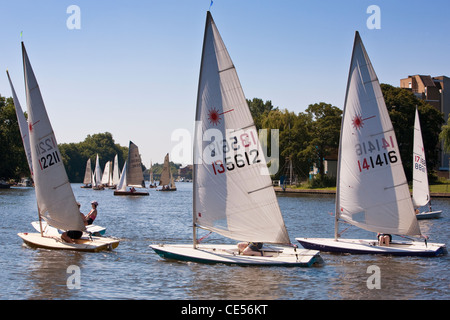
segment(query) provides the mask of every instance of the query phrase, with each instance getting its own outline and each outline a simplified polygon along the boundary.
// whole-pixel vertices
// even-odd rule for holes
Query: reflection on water
[[[219,265],[206,265],[162,260],[148,246],[153,243],[192,243],[192,183],[179,183],[177,192],[157,192],[151,189],[148,197],[115,197],[112,190],[97,191],[73,185],[76,198],[82,204],[81,211],[88,213],[90,200],[99,202],[97,224],[107,227],[107,235],[122,239],[118,248],[112,252],[84,253],[27,248],[18,236],[17,232],[33,232],[30,222],[37,218],[34,190],[30,188],[0,190],[0,269],[1,299],[131,299],[224,300],[229,299],[252,300],[343,299],[449,299],[449,256],[430,258],[372,256],[353,256],[322,253],[325,264],[321,267],[305,268],[246,267]],[[278,196],[279,202],[292,242],[297,237],[333,237],[334,227],[334,196],[320,196],[308,195],[298,197]],[[430,241],[447,243],[450,229],[450,199],[434,199],[433,208],[443,210],[443,218],[436,220],[423,220],[419,222],[423,233],[431,237]],[[367,289],[367,280],[371,274],[367,274],[367,268],[372,265],[379,266],[381,275],[381,289]],[[70,289],[66,286],[69,275],[67,269],[71,264],[80,267],[81,289]],[[343,236],[351,238],[376,237],[373,233],[351,227]],[[207,240],[211,242],[235,242],[213,234]]]

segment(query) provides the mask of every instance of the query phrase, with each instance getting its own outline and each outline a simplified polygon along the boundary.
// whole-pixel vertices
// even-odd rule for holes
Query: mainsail
[[[385,103],[378,80],[358,32],[356,32],[351,64],[348,81],[341,132],[339,156],[337,193],[336,202],[336,213],[337,217],[366,230],[383,233],[409,235],[420,235],[419,225],[415,216],[407,181],[405,175],[395,134]]]
[[[84,177],[83,182],[85,185],[92,184],[92,175],[91,160],[89,157],[86,164],[85,174]]]
[[[119,182],[120,178],[120,175],[118,161],[118,156],[116,153],[114,160],[114,166],[113,171],[112,184],[113,186],[117,186]]]
[[[169,159],[169,154],[167,153],[164,159],[164,162],[160,178],[159,185],[165,186],[170,184],[171,180],[170,168]]]
[[[129,142],[128,165],[127,170],[126,183],[128,186],[132,186],[145,188],[145,183],[143,175],[141,160],[138,147],[131,141]]]
[[[66,230],[84,230],[85,227],[63,164],[62,159],[52,127],[48,117],[38,84],[27,55],[24,44],[22,42],[22,49],[25,80],[25,85],[28,110],[28,121],[33,171],[33,177],[35,184],[35,189],[39,212],[42,217],[51,225],[56,228]]]
[[[28,124],[23,112],[19,101],[14,88],[8,71],[7,70],[7,74],[11,89],[13,97],[17,119],[18,119],[19,128],[21,135],[26,155],[31,174],[33,175],[32,164],[31,152],[29,134]]]
[[[209,11],[206,20],[197,102],[194,148],[194,194],[193,213],[194,225],[202,227],[236,240],[277,243],[291,243],[285,226],[268,171],[264,155],[260,146],[256,129],[234,66]]]
[[[420,207],[426,205],[430,201],[430,197],[425,153],[422,136],[420,123],[418,110],[416,109],[414,131],[413,159],[413,203],[415,207]]]

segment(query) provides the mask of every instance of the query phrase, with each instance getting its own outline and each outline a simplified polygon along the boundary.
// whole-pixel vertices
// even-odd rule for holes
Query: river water
[[[368,299],[441,300],[450,298],[450,255],[433,258],[341,255],[322,253],[325,264],[319,267],[305,268],[245,267],[164,261],[148,247],[153,243],[191,243],[192,183],[178,183],[176,192],[157,192],[153,189],[149,189],[151,195],[144,197],[113,196],[113,190],[98,191],[80,188],[80,184],[72,184],[76,198],[81,204],[81,212],[88,213],[91,200],[99,202],[96,224],[107,227],[106,235],[121,238],[121,244],[113,251],[94,253],[32,249],[24,245],[17,232],[34,232],[30,223],[38,219],[34,188],[22,188],[0,189],[0,286],[0,300],[42,299],[49,300],[136,299],[155,300],[300,300],[304,299],[325,300]],[[292,242],[298,237],[333,237],[334,227],[334,196],[322,195],[284,196],[279,194],[278,199]],[[450,218],[450,199],[434,199],[433,209],[443,209],[443,218],[435,220],[421,220],[420,225],[423,233],[430,236],[430,241],[449,244]],[[378,266],[380,288],[369,289],[370,266]],[[374,234],[352,227],[344,236],[374,238]],[[214,234],[207,238],[208,242],[234,242]],[[74,286],[73,275],[78,275],[78,286]],[[76,272],[70,266],[78,268]]]

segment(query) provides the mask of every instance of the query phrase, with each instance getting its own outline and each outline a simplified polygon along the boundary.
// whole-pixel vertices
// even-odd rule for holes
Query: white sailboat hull
[[[292,266],[309,267],[315,264],[319,264],[323,262],[318,251],[301,249],[291,247],[277,246],[270,246],[263,252],[263,256],[247,256],[238,254],[238,250],[236,245],[215,244],[207,245],[198,245],[195,250],[192,244],[159,244],[150,246],[155,252],[163,258],[169,260],[175,260],[211,264],[221,263],[229,265],[254,266]]]
[[[431,219],[440,218],[442,213],[442,210],[438,210],[440,211],[422,212],[416,215],[416,217],[418,220],[425,219]]]
[[[49,236],[57,236],[63,233],[58,230],[58,229],[48,225],[45,221],[39,222],[40,221],[35,221],[31,223],[35,230],[39,232],[40,232],[41,224],[43,231],[44,235]],[[101,236],[105,234],[107,228],[96,225],[91,224],[93,225],[87,225],[86,228],[85,236],[89,236],[89,234],[97,235]]]
[[[328,238],[296,238],[304,248],[314,250],[337,253],[360,254],[378,254],[400,256],[436,256],[447,253],[446,246],[445,244],[417,242],[411,241],[400,242],[394,241],[388,246],[379,246],[377,240],[363,239],[341,239],[337,240]]]
[[[39,233],[18,233],[18,236],[28,245],[32,247],[43,248],[57,250],[72,250],[79,251],[96,252],[106,250],[111,250],[115,248],[119,245],[120,240],[111,238],[101,237],[86,237],[84,236],[80,239],[76,240],[75,239],[76,243],[68,243],[63,241],[60,236],[43,236]]]

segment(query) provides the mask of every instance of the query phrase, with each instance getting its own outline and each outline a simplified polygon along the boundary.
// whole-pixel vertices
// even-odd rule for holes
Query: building
[[[447,125],[448,117],[450,113],[450,78],[445,76],[432,77],[429,75],[412,75],[400,80],[400,87],[403,88],[409,89],[419,98],[425,101],[436,108],[444,114],[444,119]],[[442,172],[444,171],[449,172],[449,167],[450,155],[442,152],[440,156],[440,164],[438,170]]]

